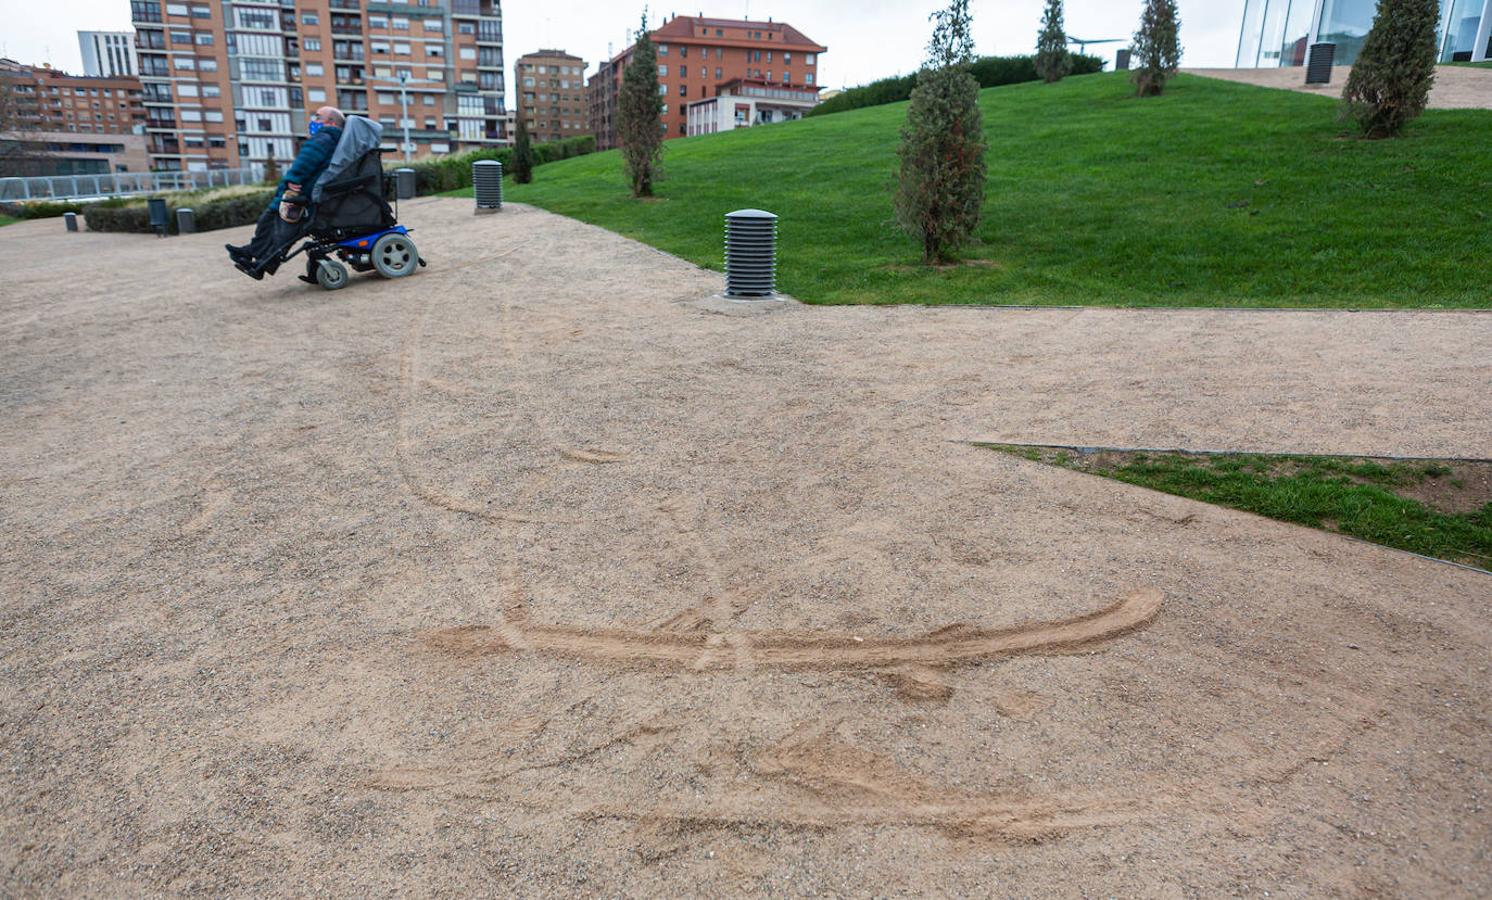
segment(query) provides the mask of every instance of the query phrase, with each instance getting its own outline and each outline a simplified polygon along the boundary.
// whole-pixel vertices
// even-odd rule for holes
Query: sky
[[[786,21],[830,50],[820,58],[820,85],[845,88],[882,77],[913,71],[920,62],[930,30],[928,15],[946,4],[946,0],[711,0],[690,0],[694,6],[679,6],[680,0],[652,0],[652,21],[677,13]],[[543,48],[564,49],[587,60],[589,74],[609,50],[620,51],[639,22],[643,4],[603,0],[503,0],[505,53],[510,64],[524,53]],[[47,62],[66,71],[82,72],[76,30],[130,30],[128,0],[0,0],[6,23],[0,34],[0,54],[33,64]],[[1178,0],[1182,22],[1183,64],[1191,67],[1232,66],[1237,44],[1244,0]],[[971,0],[977,49],[981,54],[1008,55],[1031,52],[1045,0]],[[1066,23],[1068,34],[1091,39],[1130,38],[1137,24],[1143,0],[1066,0]],[[1111,60],[1118,43],[1089,48]]]

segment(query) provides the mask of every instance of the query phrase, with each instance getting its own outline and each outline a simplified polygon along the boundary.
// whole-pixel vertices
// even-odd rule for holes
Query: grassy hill
[[[1093,75],[1062,82],[991,88],[980,95],[989,141],[989,181],[981,240],[964,254],[972,264],[934,272],[917,265],[917,249],[891,223],[890,190],[906,103],[668,143],[658,200],[640,203],[628,197],[615,151],[541,166],[532,185],[510,185],[507,197],[602,226],[712,268],[722,268],[722,214],[753,206],[781,215],[780,289],[812,303],[1053,304],[1375,307],[1491,307],[1492,111],[1431,111],[1402,140],[1370,142],[1345,137],[1330,99],[1181,75],[1163,98],[1137,101],[1123,75]]]

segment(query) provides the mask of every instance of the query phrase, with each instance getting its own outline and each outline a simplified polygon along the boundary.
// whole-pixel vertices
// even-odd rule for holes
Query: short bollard
[[[775,254],[778,216],[762,210],[748,209],[726,214],[726,296],[732,298],[766,298],[775,296]]]
[[[168,235],[169,227],[168,211],[166,201],[161,198],[150,198],[147,203],[149,225],[153,231],[163,238]]]
[[[1336,47],[1336,43],[1324,42],[1311,45],[1309,49],[1309,58],[1307,63],[1306,84],[1311,85],[1329,85],[1332,78]]]
[[[66,230],[69,232],[79,232],[76,212],[66,212],[63,214]]]
[[[190,208],[179,208],[176,213],[177,225],[178,234],[188,234],[195,233],[197,229],[194,216],[194,211]]]
[[[414,198],[417,190],[416,179],[416,172],[412,168],[404,167],[395,170],[396,196],[398,200],[406,200]]]
[[[1131,68],[1132,51],[1127,48],[1117,50],[1115,66],[1116,71],[1127,71]]]
[[[472,163],[473,182],[477,214],[496,212],[501,209],[503,198],[502,178],[503,170],[501,162],[494,160],[479,160]]]

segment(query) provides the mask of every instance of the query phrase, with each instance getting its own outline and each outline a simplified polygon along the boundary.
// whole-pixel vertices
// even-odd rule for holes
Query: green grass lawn
[[[0,227],[21,221],[21,219],[1,214],[0,215]]]
[[[1358,537],[1371,542],[1492,570],[1492,502],[1488,502],[1487,464],[1452,461],[1394,461],[1252,454],[1203,455],[1144,452],[1076,452],[1063,449],[991,444],[990,449],[1277,519]]]
[[[722,214],[755,206],[781,215],[779,289],[812,303],[1067,304],[1298,307],[1486,307],[1492,240],[1487,204],[1492,188],[1492,111],[1431,111],[1412,125],[1406,139],[1369,142],[1346,137],[1331,99],[1180,75],[1164,97],[1138,101],[1124,75],[1105,74],[985,90],[980,97],[990,144],[988,189],[980,240],[964,256],[983,263],[936,271],[920,267],[916,247],[892,224],[891,185],[906,104],[894,104],[773,126],[668,142],[658,200],[640,203],[628,197],[616,151],[540,166],[531,185],[509,185],[506,196],[617,231],[711,268],[722,268]]]

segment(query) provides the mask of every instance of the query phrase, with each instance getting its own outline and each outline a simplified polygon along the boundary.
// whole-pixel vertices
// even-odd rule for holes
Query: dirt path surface
[[[1432,109],[1492,109],[1492,68],[1456,66],[1438,66],[1428,105]],[[1187,69],[1183,71],[1191,74],[1271,88],[1293,90],[1304,93],[1318,94],[1335,99],[1340,98],[1347,81],[1348,69],[1340,67],[1333,72],[1332,83],[1325,85],[1306,85],[1304,67],[1248,69]]]
[[[403,211],[431,267],[400,283],[363,276],[333,294],[282,277],[257,285],[226,267],[220,233],[170,239],[65,233],[55,221],[6,227],[0,245],[0,893],[9,895],[199,893],[538,895],[819,894],[1372,894],[1471,896],[1492,892],[1492,577],[971,447],[967,439],[1468,457],[1492,455],[1492,316],[1472,313],[1278,313],[791,308],[761,317],[714,314],[694,306],[721,278],[600,230],[525,208],[473,218],[468,201],[418,201]]]

